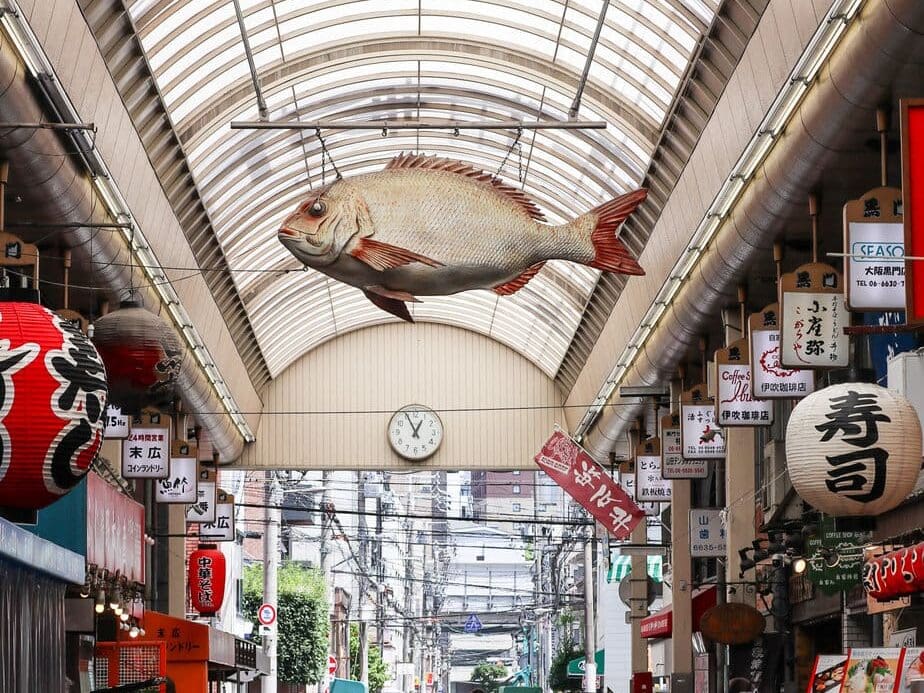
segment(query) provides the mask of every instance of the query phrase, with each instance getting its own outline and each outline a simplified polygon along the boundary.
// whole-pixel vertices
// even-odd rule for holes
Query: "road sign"
[[[337,667],[337,660],[335,656],[331,654],[328,658],[328,674],[332,676],[336,673]]]
[[[258,610],[258,620],[262,625],[271,626],[276,620],[277,614],[276,609],[273,605],[267,604],[262,604]]]
[[[482,629],[483,625],[479,618],[475,614],[471,614],[466,621],[464,628],[465,633],[477,633]]]

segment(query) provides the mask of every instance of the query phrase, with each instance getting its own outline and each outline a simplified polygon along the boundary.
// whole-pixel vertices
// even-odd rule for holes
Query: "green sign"
[[[869,542],[870,532],[846,531],[836,531],[834,517],[825,517],[821,522],[818,533],[807,538],[805,551],[808,564],[806,576],[823,593],[833,595],[850,589],[861,583],[863,560],[855,548]],[[823,555],[823,549],[827,550],[828,556]]]
[[[585,659],[583,656],[570,660],[567,666],[567,676],[572,677],[582,677],[585,672]],[[604,650],[596,650],[594,659],[596,664],[596,674],[599,676],[604,674]]]

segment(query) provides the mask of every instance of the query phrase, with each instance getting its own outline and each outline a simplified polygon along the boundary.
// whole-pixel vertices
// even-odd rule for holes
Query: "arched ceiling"
[[[592,0],[240,0],[270,121],[445,119],[462,120],[567,120],[591,45],[603,3]],[[322,160],[320,143],[313,130],[231,130],[229,121],[258,119],[251,76],[232,0],[125,0],[128,10],[250,319],[263,356],[273,377],[318,344],[357,328],[394,320],[355,290],[314,271],[304,271],[275,238],[282,217],[333,172]],[[647,168],[672,101],[700,39],[712,21],[719,0],[610,0],[583,94],[579,118],[608,122],[606,130],[526,130],[514,149],[515,130],[418,131],[334,130],[322,132],[334,162],[344,176],[377,170],[401,151],[416,151],[464,160],[516,183],[535,198],[552,223],[559,223],[638,185]],[[595,269],[552,261],[523,289],[509,298],[480,290],[448,297],[430,297],[411,307],[415,319],[450,324],[483,333],[517,350],[553,377],[561,364],[599,275]]]

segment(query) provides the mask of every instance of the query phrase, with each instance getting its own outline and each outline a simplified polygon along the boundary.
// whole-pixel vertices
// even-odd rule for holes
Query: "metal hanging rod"
[[[44,122],[26,123],[28,122],[0,122],[0,129],[39,129],[62,130],[86,130],[95,131],[95,123],[66,123]]]
[[[433,121],[402,120],[398,121],[326,121],[304,122],[234,121],[230,123],[231,129],[280,130],[462,130],[529,130],[556,129],[560,130],[605,129],[608,124],[604,121],[499,121],[495,120],[475,121]]]
[[[111,228],[132,228],[133,224],[129,222],[97,223],[95,222],[51,222],[47,223],[41,222],[11,222],[6,224],[6,228],[34,228],[41,229],[45,228],[64,229],[93,228],[98,228],[102,229]]]

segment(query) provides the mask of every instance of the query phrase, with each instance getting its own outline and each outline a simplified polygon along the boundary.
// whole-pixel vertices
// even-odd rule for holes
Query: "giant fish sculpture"
[[[359,289],[378,307],[412,323],[406,302],[418,302],[418,296],[446,295],[481,287],[506,296],[522,288],[549,259],[568,260],[615,273],[641,275],[645,273],[615,234],[622,223],[646,196],[647,190],[636,190],[599,206],[561,226],[548,225],[536,204],[520,190],[464,163],[436,157],[401,154],[381,171],[338,180],[317,190],[285,219],[277,237],[300,262]]]

